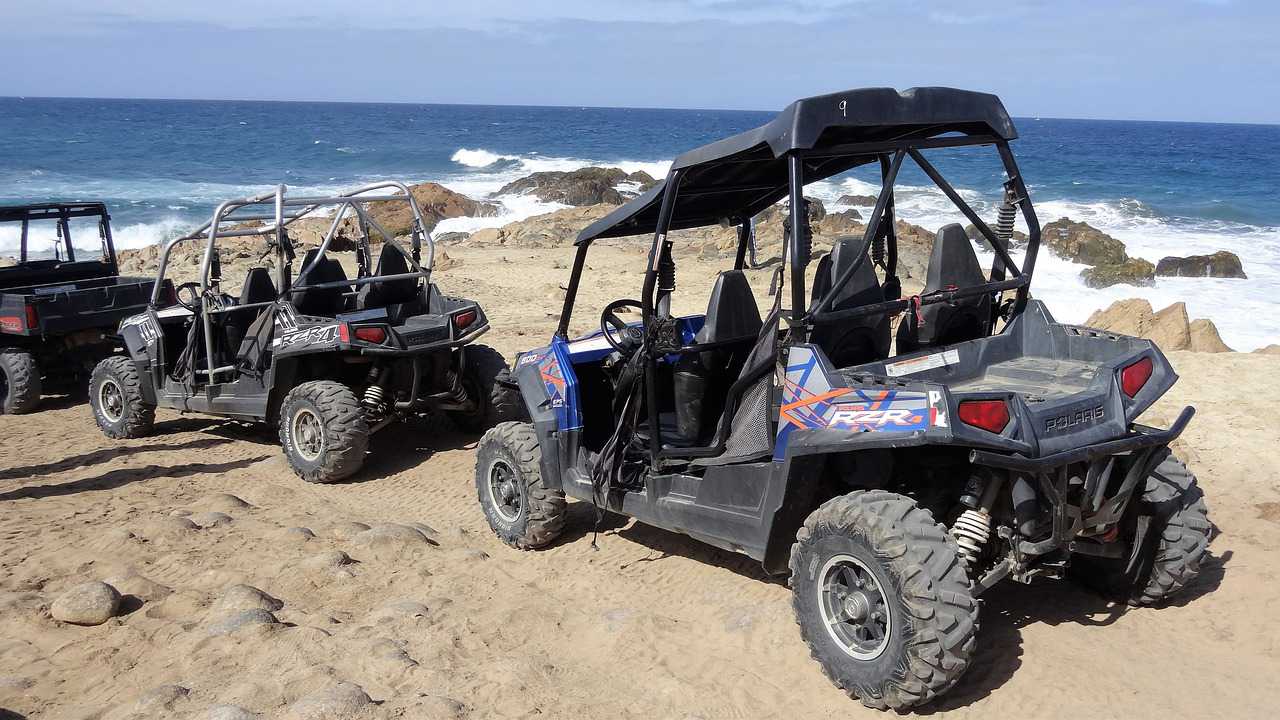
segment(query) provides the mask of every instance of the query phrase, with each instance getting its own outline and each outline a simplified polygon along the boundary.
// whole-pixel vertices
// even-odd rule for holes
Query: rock
[[[409,600],[401,600],[388,603],[370,613],[370,617],[375,620],[382,619],[427,617],[430,611],[428,606],[420,602]]]
[[[437,245],[446,244],[457,244],[466,240],[470,237],[471,233],[467,232],[448,232],[435,235],[433,235],[433,239]],[[439,248],[436,250],[439,252]]]
[[[862,215],[856,210],[851,209],[828,214],[820,224],[820,230],[822,234],[837,235],[851,234],[856,230],[862,227]]]
[[[334,569],[353,563],[348,554],[340,550],[329,550],[310,557],[302,561],[301,565],[307,569],[316,570],[321,570]]]
[[[271,612],[280,610],[285,605],[282,601],[253,586],[242,584],[229,586],[220,596],[213,606],[214,611],[224,613],[247,610],[259,609]]]
[[[348,540],[360,533],[370,529],[370,526],[364,523],[349,521],[335,523],[328,528],[328,535],[339,540]]]
[[[964,227],[966,235],[973,242],[984,248],[989,247],[988,241],[981,234],[973,224],[969,224]],[[1012,248],[1020,248],[1025,247],[1029,240],[1029,236],[1022,231],[1014,230],[1009,246]],[[988,225],[994,232],[995,228],[994,225]]]
[[[430,232],[441,219],[459,217],[489,217],[498,215],[498,206],[492,203],[477,201],[435,183],[428,182],[408,187],[417,202]],[[366,205],[370,217],[395,236],[409,235],[411,229],[412,213],[407,203],[399,202],[385,202]],[[380,240],[376,232],[370,231],[374,237],[370,240]]]
[[[1042,243],[1060,257],[1082,264],[1095,266],[1118,265],[1124,263],[1128,258],[1124,244],[1120,241],[1082,222],[1074,222],[1067,218],[1061,218],[1042,227]]]
[[[224,705],[212,706],[206,715],[206,720],[255,720],[261,716],[235,705]]]
[[[211,511],[192,515],[186,518],[200,528],[207,528],[216,527],[232,523],[232,517],[222,512]]]
[[[1191,321],[1189,328],[1190,334],[1190,349],[1199,352],[1209,352],[1213,353],[1233,351],[1221,338],[1215,325],[1209,319],[1199,318]]]
[[[839,197],[835,204],[839,205],[869,207],[874,207],[878,200],[878,197],[873,195],[846,194]]]
[[[1159,260],[1155,272],[1157,276],[1235,278],[1248,279],[1243,270],[1240,258],[1233,253],[1226,251],[1219,251],[1209,255],[1196,255],[1184,257],[1168,256]]]
[[[186,517],[163,515],[157,515],[144,522],[140,529],[140,534],[149,540],[158,537],[182,535],[199,529],[197,525]]]
[[[467,241],[469,245],[496,245],[545,248],[571,245],[580,231],[596,220],[603,217],[615,208],[605,203],[583,207],[572,207],[510,223],[500,228],[488,228],[475,231]]]
[[[1189,321],[1185,303],[1175,303],[1157,312],[1153,312],[1150,304],[1144,299],[1128,299],[1115,302],[1110,307],[1094,313],[1086,322],[1087,326],[1120,334],[1146,338],[1154,341],[1164,351],[1190,350],[1201,352],[1230,352],[1230,348],[1223,343],[1214,324],[1205,318]]]
[[[356,535],[352,540],[356,544],[369,547],[388,546],[424,545],[430,542],[426,534],[416,528],[407,525],[393,524],[388,523],[375,526],[370,529]]]
[[[520,194],[531,194],[546,202],[558,202],[577,207],[601,204],[618,205],[652,185],[655,181],[646,173],[641,172],[629,174],[619,168],[586,167],[571,171],[549,171],[537,172],[503,186],[495,195]]]
[[[359,685],[343,682],[299,699],[289,709],[289,720],[344,720],[355,717],[373,702]]]
[[[114,587],[102,582],[94,581],[78,585],[65,592],[54,601],[50,608],[50,612],[53,618],[62,622],[79,625],[93,626],[104,623],[116,614],[120,605],[121,595]]]
[[[315,534],[311,529],[304,527],[291,527],[286,529],[282,532],[283,538],[296,542],[303,543],[315,538]]]
[[[1129,258],[1122,262],[1113,264],[1097,265],[1081,271],[1080,275],[1086,285],[1091,288],[1103,288],[1118,284],[1125,284],[1139,286],[1149,286],[1154,284],[1154,266],[1148,261],[1138,258]]]
[[[172,711],[176,705],[187,698],[191,692],[188,688],[173,684],[157,686],[143,694],[136,702],[133,711],[145,717],[155,717],[166,711]]]
[[[239,510],[251,508],[251,504],[235,495],[226,493],[218,493],[207,496],[194,506],[209,511],[215,511],[227,513]]]
[[[278,621],[274,614],[264,609],[255,608],[232,612],[209,624],[206,631],[209,636],[214,637],[231,635],[244,629],[257,626],[266,629],[277,625]]]
[[[1271,355],[1280,355],[1280,344],[1270,344],[1268,345],[1257,349],[1253,351],[1255,353]]]

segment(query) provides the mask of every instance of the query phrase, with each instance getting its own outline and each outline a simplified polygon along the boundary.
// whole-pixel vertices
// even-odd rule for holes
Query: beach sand
[[[0,418],[0,718],[235,718],[232,704],[269,718],[645,718],[884,717],[851,700],[828,682],[798,636],[785,581],[766,577],[754,561],[665,531],[608,519],[592,550],[593,512],[574,503],[565,536],[550,549],[525,553],[505,547],[488,530],[474,495],[474,436],[460,435],[439,419],[392,427],[373,438],[371,458],[353,481],[329,486],[304,484],[287,469],[272,429],[161,411],[153,438],[113,442],[100,433],[80,400],[47,398],[43,412]],[[1174,449],[1198,476],[1218,530],[1201,576],[1170,607],[1140,610],[1117,606],[1066,582],[1004,583],[984,597],[977,654],[958,686],[920,713],[967,717],[1272,717],[1280,697],[1280,622],[1273,613],[1280,604],[1280,482],[1269,386],[1280,374],[1280,356],[1179,352],[1170,357],[1182,380],[1144,419],[1167,424],[1186,403],[1200,411]],[[544,343],[557,318],[571,250],[449,247],[457,264],[438,278],[443,290],[481,300],[494,322],[484,341],[507,354]],[[604,302],[638,292],[644,255],[633,249],[601,246],[590,257],[574,327],[591,328]],[[64,590],[90,580],[106,580],[126,594],[121,616],[93,628],[53,621],[48,607]],[[682,262],[678,310],[697,310],[722,262]],[[251,584],[284,603],[276,604],[227,588]],[[769,272],[752,271],[752,285],[763,294]]]

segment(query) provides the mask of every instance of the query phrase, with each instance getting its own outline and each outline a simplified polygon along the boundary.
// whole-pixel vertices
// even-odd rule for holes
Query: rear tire
[[[0,350],[0,411],[4,414],[24,414],[34,411],[39,403],[42,391],[41,374],[35,358],[30,352],[16,349]]]
[[[1081,584],[1111,598],[1135,606],[1158,605],[1179,593],[1198,576],[1210,539],[1211,525],[1203,495],[1194,476],[1182,462],[1170,453],[1146,479],[1136,510],[1124,526],[1128,541],[1133,541],[1138,517],[1147,517],[1149,523],[1145,542],[1132,564],[1130,558],[1108,559],[1080,555],[1072,559],[1071,576]]]
[[[363,463],[368,445],[369,431],[364,411],[353,391],[341,383],[330,381],[313,381],[300,384],[291,390],[283,400],[279,415],[279,438],[289,464],[296,474],[307,482],[326,483],[347,478],[359,470]]]
[[[567,504],[563,491],[546,488],[541,477],[541,449],[533,425],[521,422],[504,422],[489,430],[480,441],[477,454],[476,487],[479,501],[491,529],[505,544],[524,550],[547,546],[563,533]]]
[[[501,353],[491,347],[475,344],[463,348],[464,358],[463,385],[469,395],[477,401],[477,408],[469,412],[449,411],[448,415],[458,428],[469,433],[479,433],[506,421],[528,420],[519,391],[510,386],[510,369]]]
[[[100,361],[92,372],[89,384],[89,401],[95,421],[105,435],[115,439],[141,438],[151,433],[154,423],[155,407],[145,401],[142,391],[142,379],[134,362],[127,357],[113,356]]]
[[[951,688],[965,671],[974,652],[979,610],[955,540],[929,513],[906,496],[875,490],[835,497],[810,514],[798,532],[790,560],[793,609],[803,638],[831,681],[870,708],[902,710],[931,701]]]

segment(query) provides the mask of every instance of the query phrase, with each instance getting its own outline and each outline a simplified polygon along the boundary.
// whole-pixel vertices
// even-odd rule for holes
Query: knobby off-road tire
[[[870,708],[900,710],[931,701],[952,687],[967,668],[974,651],[979,609],[953,537],[928,512],[903,495],[878,490],[854,492],[832,499],[810,514],[798,532],[790,560],[793,607],[802,636],[831,681]]]
[[[1147,517],[1149,524],[1144,544],[1133,564],[1128,558],[1116,559],[1076,556],[1072,559],[1071,574],[1080,583],[1114,599],[1136,606],[1157,605],[1174,596],[1198,576],[1210,540],[1211,526],[1204,498],[1195,477],[1179,459],[1170,453],[1147,478],[1134,512],[1130,514],[1122,528],[1127,540],[1133,541],[1138,517]]]
[[[369,430],[364,410],[352,390],[340,383],[331,381],[313,381],[300,384],[288,393],[282,402],[279,419],[279,437],[288,462],[297,475],[307,482],[320,483],[332,482],[346,478],[358,471],[363,464],[369,440]]]
[[[476,472],[476,487],[479,501],[490,527],[503,542],[518,549],[526,550],[546,546],[559,537],[564,528],[567,503],[563,491],[545,488],[541,475],[541,450],[532,424],[520,422],[503,422],[486,432],[478,446]]]
[[[15,349],[0,350],[0,414],[24,414],[34,411],[39,403],[42,391],[41,374],[37,363],[33,355],[27,351]]]
[[[149,434],[154,426],[155,407],[145,401],[142,391],[142,379],[134,362],[127,357],[113,356],[100,361],[91,374],[89,385],[89,401],[95,421],[105,435],[115,439],[141,438]]]
[[[451,411],[447,415],[464,432],[479,433],[505,421],[527,421],[528,417],[518,390],[507,385],[504,381],[510,382],[510,369],[501,353],[488,346],[476,344],[468,346],[462,351],[465,355],[463,375],[463,383],[469,395],[473,395],[478,407],[471,412]]]

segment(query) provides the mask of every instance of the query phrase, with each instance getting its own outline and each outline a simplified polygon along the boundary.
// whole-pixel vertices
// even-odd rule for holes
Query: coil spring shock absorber
[[[387,409],[386,392],[383,387],[389,374],[389,369],[375,366],[370,371],[366,380],[368,385],[361,398],[361,404],[372,421],[376,422],[384,416]]]
[[[981,556],[991,535],[992,518],[990,513],[997,493],[1002,484],[1002,478],[995,476],[984,477],[975,476],[970,479],[961,502],[969,507],[959,514],[951,528],[951,533],[958,544],[960,557],[967,567],[972,568]]]
[[[1016,197],[1011,186],[1006,183],[1003,199],[997,210],[997,219],[994,231],[998,238],[1002,240],[1007,248],[1012,239],[1017,215]]]

